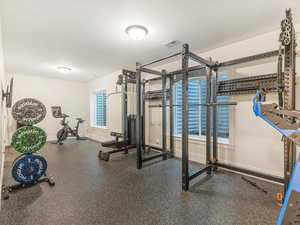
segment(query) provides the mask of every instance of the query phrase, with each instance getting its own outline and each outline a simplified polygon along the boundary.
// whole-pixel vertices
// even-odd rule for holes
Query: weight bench
[[[98,157],[102,160],[107,161],[109,161],[110,155],[114,153],[121,152],[125,153],[123,154],[128,154],[128,150],[135,147],[135,145],[130,145],[128,140],[125,140],[127,139],[123,134],[115,132],[111,132],[111,136],[115,137],[115,140],[103,142],[101,144],[103,148],[99,151]],[[123,138],[124,140],[121,141],[118,139]]]
[[[103,142],[100,144],[104,147],[118,147],[123,145],[127,145],[129,143],[126,141],[119,141],[120,138],[124,138],[124,135],[120,133],[115,132],[111,132],[111,136],[115,137],[115,140],[114,140]]]

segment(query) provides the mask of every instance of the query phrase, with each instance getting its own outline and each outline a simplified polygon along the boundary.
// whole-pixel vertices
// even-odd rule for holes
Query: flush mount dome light
[[[59,72],[64,73],[68,73],[72,71],[72,69],[68,67],[64,66],[58,66],[57,69]]]
[[[128,27],[127,26],[126,31],[127,35],[133,40],[143,40],[146,36],[148,34],[148,30],[143,26],[137,25],[133,25]]]

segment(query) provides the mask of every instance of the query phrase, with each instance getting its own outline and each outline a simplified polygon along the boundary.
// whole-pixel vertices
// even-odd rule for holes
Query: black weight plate
[[[12,111],[12,115],[15,120],[20,124],[25,125],[31,125],[36,124],[40,122],[45,118],[46,114],[46,108],[43,103],[35,99],[31,98],[25,98],[16,102],[13,106]]]

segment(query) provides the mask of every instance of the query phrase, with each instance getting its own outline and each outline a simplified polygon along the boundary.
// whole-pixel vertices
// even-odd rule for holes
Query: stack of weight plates
[[[39,101],[35,99],[31,98],[25,98],[18,101],[13,105],[12,112],[13,117],[21,127],[13,134],[11,146],[18,152],[23,153],[19,157],[15,159],[12,170],[12,175],[16,181],[23,184],[27,184],[36,183],[41,177],[45,175],[47,168],[47,163],[45,159],[41,156],[33,153],[37,152],[45,145],[47,137],[45,131],[38,127],[34,125],[40,122],[45,118],[46,114],[46,109],[44,105]]]

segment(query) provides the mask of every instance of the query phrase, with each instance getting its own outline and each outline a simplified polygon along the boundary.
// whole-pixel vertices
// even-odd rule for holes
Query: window
[[[175,104],[180,106],[175,107],[175,134],[177,135],[181,135],[182,133],[182,109],[181,105],[183,104],[182,99],[182,82],[178,82],[175,86]],[[195,136],[199,136],[200,134],[200,107],[198,106],[194,107],[190,106],[189,109],[189,134]],[[189,104],[198,104],[200,101],[200,90],[199,86],[200,84],[200,80],[190,80],[189,83],[189,91],[188,96],[189,100]]]
[[[189,106],[189,135],[198,137],[206,135],[206,106]],[[189,81],[189,91],[188,96],[189,100],[189,104],[206,104],[206,80],[198,79],[194,79]],[[218,137],[223,138],[229,138],[229,106],[222,106],[217,108],[217,133]],[[182,107],[178,106],[174,109],[175,116],[174,125],[175,131],[175,135],[182,135]],[[175,99],[175,105],[182,105],[182,83],[178,82],[174,87]],[[229,102],[229,97],[227,96],[217,96],[217,102]],[[220,81],[228,78],[224,77],[219,79]]]
[[[107,108],[107,97],[106,92],[104,89],[103,91],[97,92],[93,94],[94,110],[94,114],[93,116],[94,120],[92,125],[99,127],[106,127],[107,125],[107,118],[106,114]]]
[[[217,133],[218,137],[223,138],[229,138],[229,116],[230,110],[228,105],[226,106],[222,105],[224,106],[221,106],[217,107]],[[228,96],[217,96],[217,102],[228,102],[230,101],[230,97]],[[222,77],[218,79],[220,81],[224,80],[228,80],[228,77]]]

